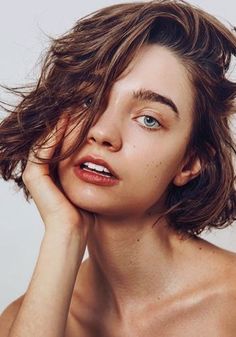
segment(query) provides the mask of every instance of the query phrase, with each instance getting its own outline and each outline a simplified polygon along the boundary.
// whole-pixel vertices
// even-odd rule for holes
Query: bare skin
[[[201,164],[198,158],[185,158],[185,149],[190,135],[192,122],[193,90],[184,65],[167,49],[157,46],[146,46],[112,88],[107,109],[89,131],[86,143],[80,152],[59,163],[58,168],[62,191],[57,188],[52,181],[46,164],[32,163],[35,159],[32,152],[24,174],[24,180],[33,197],[45,224],[45,233],[33,277],[10,330],[0,337],[78,337],[132,336],[189,337],[205,336],[233,337],[235,316],[235,287],[236,273],[234,269],[236,254],[222,250],[203,240],[191,238],[184,241],[167,225],[166,218],[153,225],[163,205],[166,189],[170,182],[180,187],[199,175],[201,170]],[[90,153],[99,155],[108,162],[119,175],[119,184],[106,188],[83,181],[74,174],[74,168],[78,159]],[[132,93],[143,88],[154,91],[172,100],[179,111],[180,119],[169,104],[134,99]],[[50,158],[53,154],[56,141],[53,137],[47,143],[50,147],[37,149],[43,157]],[[65,138],[62,148],[63,152],[76,138],[78,130],[74,129],[70,136]],[[70,128],[69,122],[63,118],[57,127],[61,130],[60,137]],[[155,124],[150,125],[144,124],[143,116],[151,116]],[[89,252],[89,259],[81,264],[86,244]]]
[[[53,154],[58,140],[64,135],[67,124],[67,118],[61,118],[50,136],[44,145],[39,148],[36,146],[30,153],[26,168],[23,175],[23,179],[33,198],[37,206],[45,225],[45,233],[41,245],[38,259],[34,270],[33,275],[25,295],[20,303],[20,309],[17,305],[12,308],[17,311],[13,313],[11,308],[3,314],[0,321],[1,337],[64,337],[64,334],[71,300],[76,277],[81,264],[85,249],[90,228],[94,222],[94,218],[93,214],[76,208],[57,187],[53,182],[49,174],[49,169],[48,165],[41,162],[35,156],[35,152],[42,158],[50,158]]]
[[[119,317],[113,309],[108,307],[108,303],[103,286],[94,279],[94,274],[89,259],[84,261],[77,279],[77,288],[74,292],[67,323],[66,337],[74,337],[79,335],[87,337],[104,336],[152,336],[171,337],[196,337],[200,335],[204,337],[231,337],[235,336],[236,302],[236,273],[235,269],[236,259],[236,254],[220,248],[200,238],[195,240],[183,243],[182,253],[189,258],[182,262],[182,289],[171,295],[154,296],[150,301],[146,301],[141,309],[137,310],[135,302],[123,318]]]
[[[235,268],[236,258],[236,254],[219,248],[201,239],[196,244],[196,248],[201,254],[203,258],[209,258],[208,263],[205,263],[205,268],[210,266],[215,266],[216,271],[209,275],[209,272],[204,273],[202,263],[199,269],[202,279],[202,283],[192,285],[192,290],[188,291],[184,291],[174,297],[163,300],[159,298],[153,300],[153,304],[146,308],[139,315],[131,314],[123,323],[106,308],[106,300],[101,298],[99,291],[96,293],[98,286],[94,285],[89,268],[89,261],[88,259],[83,262],[77,276],[77,289],[73,293],[66,326],[65,337],[73,337],[82,336],[86,337],[115,336],[142,336],[146,334],[154,336],[169,337],[199,337],[197,336],[231,337],[235,337],[235,328],[236,308],[235,310],[236,291],[235,287],[236,281]],[[0,322],[0,336],[5,337],[18,313],[24,300],[24,296],[13,303],[11,305],[2,316]],[[188,272],[188,277],[191,276]],[[193,283],[196,282],[193,278]]]

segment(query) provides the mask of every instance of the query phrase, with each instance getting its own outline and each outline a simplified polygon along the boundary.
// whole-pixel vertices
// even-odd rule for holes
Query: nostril
[[[113,145],[109,142],[105,141],[102,143],[106,146],[111,146]]]

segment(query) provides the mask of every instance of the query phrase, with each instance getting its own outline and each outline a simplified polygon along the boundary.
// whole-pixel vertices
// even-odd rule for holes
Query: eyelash
[[[92,98],[91,97],[89,98],[86,100],[85,100],[83,104],[85,108],[89,108],[90,107]],[[159,124],[160,127],[162,127],[162,125],[158,120],[151,116],[147,115],[143,115],[136,118],[137,119],[141,117],[147,117],[152,119]],[[158,128],[148,127],[140,124],[140,126],[146,130],[150,131],[154,131],[158,129],[160,128]]]
[[[135,119],[137,119],[141,117],[147,117],[152,119],[159,124],[160,127],[162,127],[162,125],[158,120],[151,116],[147,115],[142,115],[144,116],[139,116],[139,117]],[[155,127],[148,127],[140,124],[140,126],[149,131],[154,131],[158,129],[160,128],[158,127],[159,128]]]

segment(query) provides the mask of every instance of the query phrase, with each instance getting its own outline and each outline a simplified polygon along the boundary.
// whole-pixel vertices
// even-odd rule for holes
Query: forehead
[[[186,118],[190,117],[192,109],[193,111],[194,93],[192,85],[190,80],[190,76],[187,70],[176,55],[165,47],[154,45],[147,45],[142,47],[137,55],[118,79],[115,83],[113,89],[115,100],[124,99],[125,95],[141,89],[145,89],[153,91],[170,99],[174,102],[182,116]]]

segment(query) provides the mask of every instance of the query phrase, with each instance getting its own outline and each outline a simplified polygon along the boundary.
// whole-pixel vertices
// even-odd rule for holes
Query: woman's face
[[[174,182],[182,167],[185,151],[189,139],[193,117],[192,113],[193,101],[193,90],[185,68],[176,56],[166,48],[156,45],[147,45],[141,49],[138,55],[131,63],[124,73],[115,83],[111,89],[108,105],[105,111],[91,128],[88,133],[87,140],[81,149],[65,160],[59,163],[58,171],[62,187],[68,198],[79,207],[98,214],[117,216],[140,216],[145,215],[148,209],[159,209],[169,183]],[[104,159],[119,177],[117,184],[110,186],[103,186],[82,180],[75,172],[75,166],[79,159],[87,155],[91,155]],[[64,140],[62,151],[66,150],[71,142],[77,141],[78,129],[74,129],[71,135]]]

